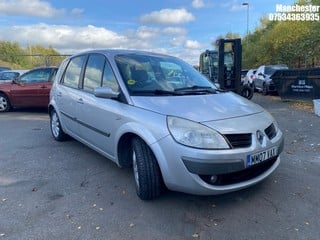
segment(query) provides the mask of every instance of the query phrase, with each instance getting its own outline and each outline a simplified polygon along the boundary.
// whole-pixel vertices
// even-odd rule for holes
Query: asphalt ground
[[[71,239],[203,239],[217,240],[226,239],[280,239],[316,240],[320,239],[320,118],[313,113],[309,105],[281,101],[277,96],[263,96],[256,93],[252,100],[269,110],[276,119],[285,136],[285,147],[281,157],[281,165],[268,179],[257,185],[241,191],[218,196],[197,196],[168,191],[155,201],[141,201],[135,194],[133,175],[131,169],[120,169],[113,163],[75,140],[71,140],[62,143],[54,141],[49,130],[49,118],[45,110],[22,109],[0,114],[0,239]]]

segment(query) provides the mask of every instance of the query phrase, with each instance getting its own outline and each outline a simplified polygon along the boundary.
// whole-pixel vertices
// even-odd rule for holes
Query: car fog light
[[[213,176],[210,176],[209,180],[211,184],[213,184],[217,181],[218,177],[215,175],[211,175]]]

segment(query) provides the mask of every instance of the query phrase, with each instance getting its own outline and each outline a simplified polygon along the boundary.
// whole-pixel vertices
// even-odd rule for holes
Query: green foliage
[[[6,41],[0,41],[0,65],[10,67],[13,69],[31,69],[35,67],[46,65],[53,65],[58,66],[64,58],[64,56],[61,56],[60,53],[55,50],[50,46],[47,48],[39,45],[33,46],[29,46],[25,49],[20,47],[18,43]]]
[[[61,57],[59,53],[50,46],[47,48],[44,47],[39,45],[34,45],[36,46],[28,46],[25,50],[26,55],[28,55],[29,60],[29,64],[32,66],[52,65],[54,65],[58,66],[63,59],[63,57]]]
[[[298,68],[320,66],[320,26],[319,21],[270,21],[266,18],[262,18],[259,27],[257,27],[253,33],[243,39],[243,68],[254,68],[264,64],[286,64],[292,68]],[[314,0],[309,3],[304,0],[300,0],[295,4],[312,4],[320,7],[320,0]],[[248,45],[246,43],[248,39]]]
[[[225,36],[221,35],[219,35],[215,41],[211,43],[214,47],[216,51],[218,48],[218,43],[216,43],[220,40],[218,39],[233,39],[240,38],[240,35],[237,33],[228,32]],[[231,50],[231,45],[226,45],[226,50]]]
[[[24,54],[23,49],[21,49],[18,43],[14,43],[7,41],[0,41],[0,54],[1,52],[0,58],[3,62],[7,62],[7,66],[10,66],[10,64],[14,64],[22,66],[26,64],[25,59],[17,56]]]

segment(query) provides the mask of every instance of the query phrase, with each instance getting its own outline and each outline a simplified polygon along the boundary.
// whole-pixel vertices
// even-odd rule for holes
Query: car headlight
[[[167,124],[169,131],[174,139],[179,143],[187,146],[196,148],[205,149],[228,149],[230,148],[228,144],[222,135],[221,135],[216,131],[199,123],[188,120],[181,118],[171,116],[167,116]]]
[[[279,130],[279,128],[278,124],[274,119],[273,124],[275,128],[275,133],[277,134]]]

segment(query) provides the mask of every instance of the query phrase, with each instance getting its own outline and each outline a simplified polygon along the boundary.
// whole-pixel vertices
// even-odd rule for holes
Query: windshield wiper
[[[160,89],[157,89],[153,90],[133,90],[132,93],[134,95],[138,94],[145,95],[166,95],[170,96],[177,95],[182,95],[181,93],[173,91],[162,90]]]
[[[178,92],[186,94],[195,93],[195,94],[212,93],[216,93],[217,91],[211,87],[207,86],[202,86],[194,85],[190,87],[179,88],[175,89],[175,92]]]
[[[202,94],[213,94],[217,93],[217,90],[207,86],[199,86],[193,85],[195,86],[180,88],[178,88],[173,91],[164,90],[160,89],[150,90],[133,90],[131,93],[134,95],[141,95],[145,96],[156,95],[163,95],[172,96],[183,95]]]

